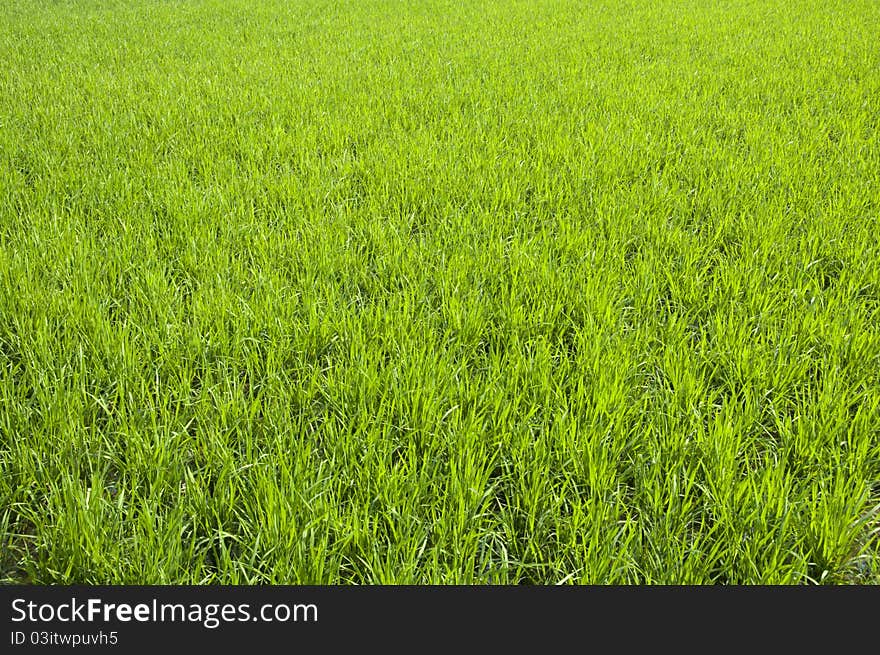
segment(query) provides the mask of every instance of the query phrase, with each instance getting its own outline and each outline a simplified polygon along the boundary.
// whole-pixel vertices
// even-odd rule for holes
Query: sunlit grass
[[[475,1],[387,0],[44,2],[11,0],[0,17],[0,580],[50,583],[880,583],[880,46],[880,4],[867,0]]]

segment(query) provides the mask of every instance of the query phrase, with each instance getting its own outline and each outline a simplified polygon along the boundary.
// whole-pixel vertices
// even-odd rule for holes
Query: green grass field
[[[15,583],[879,583],[880,560],[880,4],[874,0],[309,0],[3,1],[0,19],[0,581]]]

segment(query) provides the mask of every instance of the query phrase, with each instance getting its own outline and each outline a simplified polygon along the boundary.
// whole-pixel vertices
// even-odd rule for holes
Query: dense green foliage
[[[5,1],[0,20],[0,580],[48,583],[555,583],[879,582],[880,421],[880,2],[811,0],[569,0]]]

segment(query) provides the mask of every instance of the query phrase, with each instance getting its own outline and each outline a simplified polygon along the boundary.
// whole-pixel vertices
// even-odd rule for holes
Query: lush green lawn
[[[874,0],[596,0],[4,1],[0,18],[0,580],[48,583],[537,583],[880,582],[880,4]]]

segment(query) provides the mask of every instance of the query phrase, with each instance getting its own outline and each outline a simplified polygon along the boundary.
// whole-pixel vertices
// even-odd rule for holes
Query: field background
[[[23,1],[5,0],[0,11],[0,581],[48,583],[879,583],[880,550],[880,4],[874,0],[594,0]]]

